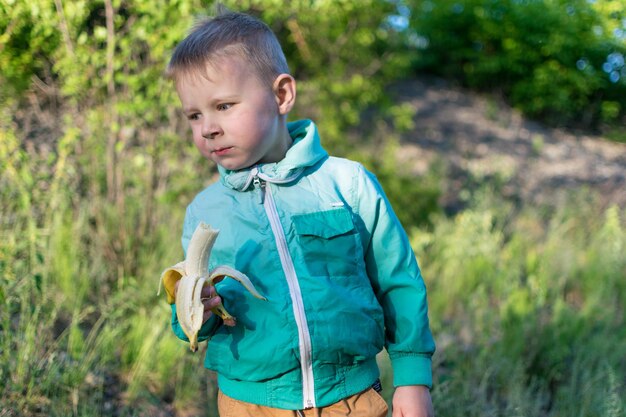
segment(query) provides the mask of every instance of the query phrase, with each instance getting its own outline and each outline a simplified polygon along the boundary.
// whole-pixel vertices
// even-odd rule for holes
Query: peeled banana
[[[254,297],[265,300],[263,296],[257,291],[246,275],[234,269],[224,265],[218,266],[209,272],[208,268],[210,253],[220,231],[215,229],[205,223],[201,222],[194,231],[188,247],[186,259],[166,269],[160,277],[158,295],[164,285],[169,304],[176,302],[176,309],[179,323],[183,331],[190,341],[190,348],[194,353],[198,347],[198,334],[203,322],[204,307],[201,296],[202,288],[208,285],[212,286],[216,280],[226,277],[232,277],[241,283]],[[222,302],[211,311],[222,318],[225,325],[235,326],[235,318],[227,312]],[[178,281],[178,289],[174,290]]]

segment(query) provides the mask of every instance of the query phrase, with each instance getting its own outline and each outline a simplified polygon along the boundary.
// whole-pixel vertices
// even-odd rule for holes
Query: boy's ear
[[[280,114],[285,115],[289,113],[295,104],[296,94],[296,81],[290,74],[280,74],[274,81],[273,89]]]

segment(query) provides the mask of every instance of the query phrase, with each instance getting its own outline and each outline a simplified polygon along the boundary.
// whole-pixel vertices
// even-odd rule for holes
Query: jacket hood
[[[218,170],[223,184],[229,188],[243,192],[249,188],[255,176],[265,181],[277,184],[285,184],[295,181],[304,173],[305,169],[314,165],[329,155],[322,147],[315,123],[310,120],[301,120],[288,123],[287,127],[293,143],[282,160],[275,163],[258,164],[251,167],[235,171],[226,169],[218,165]]]

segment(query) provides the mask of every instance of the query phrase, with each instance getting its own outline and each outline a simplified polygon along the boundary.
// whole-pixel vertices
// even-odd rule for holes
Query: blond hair
[[[196,23],[187,37],[176,46],[168,65],[166,75],[176,82],[183,76],[194,74],[201,74],[205,72],[207,65],[214,65],[222,59],[234,57],[243,59],[250,64],[261,81],[271,86],[278,75],[290,72],[282,49],[275,35],[267,25],[259,20],[247,14],[229,11],[223,8],[218,8],[216,17],[204,18]]]

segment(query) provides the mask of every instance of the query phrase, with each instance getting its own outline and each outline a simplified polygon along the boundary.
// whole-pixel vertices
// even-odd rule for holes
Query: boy
[[[174,81],[184,112],[190,124],[194,143],[203,156],[217,164],[221,180],[200,192],[187,208],[182,239],[184,250],[200,220],[221,231],[211,254],[210,267],[223,263],[244,272],[267,300],[254,299],[236,280],[225,280],[218,284],[219,296],[205,288],[205,320],[198,340],[209,340],[204,366],[217,372],[219,389],[218,405],[220,417],[271,416],[387,416],[387,404],[373,387],[379,376],[375,355],[386,345],[394,371],[393,416],[433,416],[429,387],[432,383],[431,362],[434,344],[428,325],[425,287],[408,240],[375,177],[356,162],[330,157],[321,146],[315,124],[307,119],[287,124],[286,119],[296,100],[296,86],[276,37],[265,24],[245,14],[223,12],[216,17],[199,23],[175,49],[168,67],[168,76]],[[237,320],[231,328],[209,312],[221,300]],[[172,303],[172,326],[178,336],[187,341],[177,321],[176,306]]]

